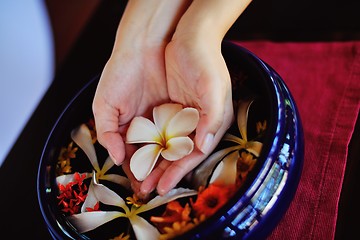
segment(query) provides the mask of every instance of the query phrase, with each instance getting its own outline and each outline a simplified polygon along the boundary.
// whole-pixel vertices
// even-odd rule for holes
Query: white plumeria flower
[[[133,229],[137,239],[145,239],[154,240],[159,239],[160,235],[159,231],[151,224],[146,220],[137,214],[139,214],[151,210],[157,207],[179,198],[192,196],[198,193],[194,190],[182,188],[173,189],[163,196],[158,195],[147,203],[136,208],[133,204],[130,208],[121,197],[113,191],[104,185],[96,182],[96,178],[92,178],[94,182],[93,186],[94,198],[106,205],[116,206],[122,208],[124,212],[120,211],[93,211],[76,214],[69,216],[68,219],[76,228],[81,233],[90,231],[108,222],[120,217],[128,218]]]
[[[236,145],[218,151],[213,154],[207,158],[199,168],[195,170],[194,177],[195,175],[194,182],[195,187],[198,187],[202,185],[206,185],[206,179],[212,174],[210,181],[210,183],[230,184],[234,184],[236,181],[237,161],[239,158],[239,151],[244,149],[253,154],[257,157],[259,157],[263,144],[258,141],[249,141],[247,137],[247,129],[248,113],[251,105],[253,101],[241,101],[239,103],[237,117],[237,123],[238,127],[241,137],[236,136],[229,133],[226,133],[222,140],[225,141],[230,141],[236,143]]]
[[[92,166],[95,171],[91,172],[86,172],[86,178],[90,178],[94,175],[97,180],[105,180],[113,182],[123,186],[128,189],[130,189],[130,181],[125,177],[118,174],[106,174],[107,171],[114,166],[114,162],[112,161],[110,157],[107,158],[102,168],[100,168],[98,162],[96,153],[95,148],[92,142],[92,139],[90,131],[86,124],[81,124],[78,128],[74,129],[71,133],[71,137],[74,142],[82,149],[89,159]],[[86,207],[93,207],[96,202],[90,200],[93,199],[90,194],[93,194],[93,181],[91,181],[88,192],[88,196],[85,201],[82,207],[81,211],[84,212]],[[66,185],[74,180],[74,174],[69,174],[65,175],[57,176],[56,180],[58,184]]]
[[[153,122],[143,117],[134,117],[127,131],[126,139],[126,143],[130,144],[147,143],[147,144],[139,148],[132,156],[130,162],[130,168],[136,179],[140,181],[144,180],[150,173],[154,167],[160,155],[165,159],[171,161],[179,160],[192,152],[194,148],[193,140],[187,136],[195,130],[199,120],[199,113],[197,109],[189,107],[183,108],[182,104],[168,103],[156,107],[153,110]]]

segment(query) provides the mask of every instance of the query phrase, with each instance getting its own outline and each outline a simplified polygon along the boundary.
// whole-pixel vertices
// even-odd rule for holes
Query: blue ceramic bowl
[[[223,42],[223,54],[231,75],[233,88],[233,98],[235,103],[244,100],[255,99],[249,110],[248,138],[254,136],[263,144],[261,152],[253,166],[247,173],[241,186],[232,195],[217,211],[195,227],[176,238],[181,239],[262,239],[269,235],[282,217],[292,200],[300,179],[303,161],[304,145],[302,126],[295,102],[281,77],[268,65],[248,50],[231,42]],[[54,239],[110,239],[111,235],[107,236],[108,229],[89,234],[78,232],[59,208],[58,194],[59,190],[56,181],[56,165],[60,149],[68,144],[70,131],[82,123],[87,122],[92,115],[91,104],[99,77],[96,76],[76,95],[59,117],[50,134],[44,147],[39,167],[37,184],[38,198],[41,211],[49,231]],[[206,160],[193,171],[193,179],[188,183],[189,187],[199,186],[197,176],[198,176],[206,164]],[[266,129],[260,137],[255,130],[256,122],[260,119],[266,119]],[[231,133],[236,132],[236,123],[228,132]],[[227,146],[219,145],[220,149]]]

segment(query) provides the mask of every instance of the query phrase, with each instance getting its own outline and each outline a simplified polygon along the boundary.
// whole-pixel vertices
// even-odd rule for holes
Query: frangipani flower
[[[121,185],[130,190],[130,184],[129,180],[125,177],[117,174],[106,174],[107,171],[114,166],[114,162],[112,161],[110,157],[107,158],[102,168],[100,168],[98,162],[97,157],[90,130],[89,129],[86,124],[81,124],[78,128],[74,129],[71,133],[71,137],[74,142],[82,149],[89,159],[92,166],[95,171],[87,173],[81,173],[86,174],[85,178],[89,178],[95,176],[97,180],[105,180],[113,182]],[[82,207],[81,211],[84,211],[86,207],[93,207],[96,202],[91,201],[93,192],[93,181],[91,181],[88,192],[88,196],[85,201]],[[66,185],[69,183],[74,181],[75,174],[69,174],[65,175],[57,176],[56,180],[58,184]]]
[[[133,205],[130,207],[126,204],[125,200],[113,191],[104,185],[96,182],[96,178],[92,177],[94,182],[93,187],[94,196],[96,199],[104,204],[119,207],[124,211],[96,211],[84,212],[72,215],[68,217],[68,220],[76,227],[79,232],[83,233],[94,229],[108,222],[120,217],[125,217],[129,219],[137,239],[159,239],[160,233],[155,227],[146,220],[137,214],[139,214],[148,211],[174,200],[184,197],[192,196],[198,193],[194,190],[182,188],[173,189],[163,196],[158,195],[147,203],[137,207]]]
[[[183,108],[183,105],[172,103],[167,103],[156,107],[153,110],[153,122],[143,117],[135,117],[132,121],[127,131],[126,142],[129,144],[147,143],[138,149],[131,158],[130,163],[130,168],[136,179],[142,181],[148,176],[154,167],[160,155],[165,159],[171,161],[179,160],[192,152],[195,145],[190,137],[188,137],[195,129],[199,120],[199,114],[197,109],[189,107]]]
[[[208,157],[198,169],[195,170],[194,177],[194,187],[205,186],[208,178],[212,174],[210,181],[210,183],[225,184],[235,184],[237,176],[237,162],[240,157],[240,153],[239,151],[244,149],[256,157],[259,157],[263,144],[261,142],[257,141],[248,140],[247,133],[247,122],[249,109],[253,101],[240,101],[239,103],[237,117],[237,123],[241,137],[236,136],[229,133],[226,133],[222,140],[225,141],[230,141],[236,143],[236,145],[220,150]]]

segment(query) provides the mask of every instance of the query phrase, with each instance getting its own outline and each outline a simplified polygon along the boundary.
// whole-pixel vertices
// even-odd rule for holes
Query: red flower
[[[83,183],[83,181],[86,176],[86,174],[80,175],[79,173],[75,173],[74,176],[74,181],[69,183],[66,185],[59,184],[58,186],[60,193],[57,197],[59,200],[59,205],[62,205],[62,211],[71,215],[80,212],[80,205],[85,201],[87,194],[86,195],[87,190],[87,186]]]
[[[199,216],[203,214],[207,217],[211,216],[212,215],[223,206],[234,193],[236,188],[235,189],[235,185],[222,185],[210,184],[210,185],[198,194],[198,198],[195,202],[191,202],[193,210],[196,212],[197,216]]]
[[[87,207],[86,210],[87,212],[98,211],[99,211],[99,207],[100,205],[98,201],[94,206],[93,208]]]

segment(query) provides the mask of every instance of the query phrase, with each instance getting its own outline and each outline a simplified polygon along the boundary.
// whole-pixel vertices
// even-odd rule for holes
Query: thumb
[[[120,134],[119,132],[102,132],[98,133],[98,139],[100,144],[108,150],[109,155],[113,161],[116,165],[121,165],[125,158],[125,145],[123,139]]]
[[[227,130],[230,126],[234,118],[232,98],[231,91],[222,98],[220,97],[215,98],[215,96],[212,101],[208,100],[203,102],[207,103],[201,106],[199,123],[196,130],[195,143],[199,150],[205,154],[209,154],[217,145]]]
[[[123,139],[121,133],[119,126],[119,116],[118,111],[114,108],[103,102],[95,99],[93,103],[93,109],[95,124],[96,126],[97,138],[100,144],[105,148],[106,148],[111,158],[116,165],[121,165],[125,158],[125,144]]]

